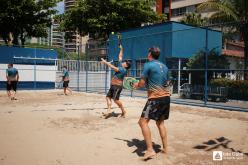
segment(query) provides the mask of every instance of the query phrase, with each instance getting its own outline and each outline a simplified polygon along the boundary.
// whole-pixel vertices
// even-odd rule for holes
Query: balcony
[[[90,53],[89,51],[90,56],[94,56],[103,57],[107,55],[107,48],[97,48],[95,49],[90,49]]]

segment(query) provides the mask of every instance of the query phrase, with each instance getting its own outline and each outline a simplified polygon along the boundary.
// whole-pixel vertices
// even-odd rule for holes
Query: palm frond
[[[236,9],[235,11],[233,4],[229,1],[231,0],[210,0],[204,3],[203,3],[197,7],[197,10],[201,12],[203,12],[207,10],[212,10],[219,14],[219,16],[223,16],[223,17],[232,19],[236,21],[238,20],[238,16],[236,12],[235,13]],[[218,14],[214,14],[215,18],[217,15]]]

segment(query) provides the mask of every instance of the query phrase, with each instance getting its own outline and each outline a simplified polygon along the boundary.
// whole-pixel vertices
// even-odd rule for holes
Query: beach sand
[[[116,117],[120,111],[114,103],[115,115],[107,119],[102,118],[102,112],[106,112],[106,104],[104,95],[74,92],[72,96],[64,96],[61,90],[46,90],[44,91],[18,91],[18,100],[12,101],[6,97],[6,91],[0,91],[0,165],[144,165],[219,165],[243,165],[248,164],[248,113],[189,106],[171,104],[171,109],[170,118],[165,122],[168,133],[168,155],[164,156],[160,151],[162,146],[159,134],[154,121],[149,122],[152,133],[152,137],[157,154],[154,159],[146,161],[141,160],[145,150],[145,145],[141,131],[137,123],[146,101],[146,99],[138,98],[120,97],[128,113],[125,119]],[[213,161],[213,151],[221,151],[224,153],[222,161]]]

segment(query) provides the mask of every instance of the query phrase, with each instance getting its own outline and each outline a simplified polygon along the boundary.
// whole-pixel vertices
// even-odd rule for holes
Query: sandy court
[[[248,161],[248,113],[227,111],[221,110],[171,104],[171,109],[170,118],[166,123],[168,134],[168,155],[165,157],[159,152],[161,148],[161,143],[158,131],[154,122],[151,121],[150,126],[155,149],[158,153],[155,158],[145,162],[140,159],[145,149],[145,145],[141,131],[137,123],[147,99],[122,97],[126,109],[128,113],[128,117],[124,119],[114,116],[107,119],[101,118],[101,113],[106,111],[105,96],[96,94],[82,93],[74,92],[72,96],[66,96],[62,95],[62,91],[54,90],[48,91],[19,91],[17,96],[20,100],[12,101],[7,98],[5,91],[0,91],[0,165],[144,165],[214,165],[218,164],[223,165],[245,165]],[[223,151],[223,161],[213,161],[213,151]],[[114,104],[114,109],[115,113],[120,113],[120,110]]]

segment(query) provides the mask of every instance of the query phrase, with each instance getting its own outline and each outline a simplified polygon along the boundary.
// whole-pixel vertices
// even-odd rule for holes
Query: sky
[[[64,2],[63,1],[58,3],[56,8],[54,9],[58,10],[58,13],[56,14],[60,14],[64,13]]]

